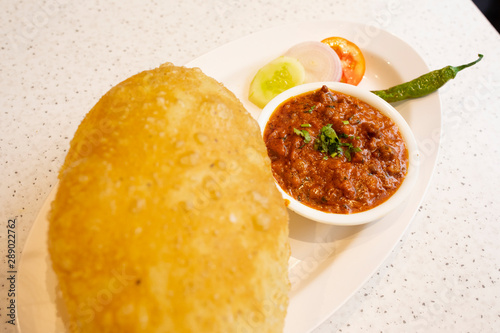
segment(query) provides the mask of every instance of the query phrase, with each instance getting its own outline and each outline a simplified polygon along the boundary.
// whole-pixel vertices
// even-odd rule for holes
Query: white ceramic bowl
[[[399,128],[407,147],[409,156],[409,164],[407,174],[403,182],[395,193],[391,197],[381,204],[369,210],[357,213],[347,214],[340,214],[323,212],[305,205],[295,199],[288,194],[276,183],[277,186],[283,196],[289,203],[288,207],[293,211],[305,217],[315,221],[335,225],[358,225],[376,221],[391,212],[407,198],[416,182],[418,176],[419,158],[419,154],[417,144],[412,132],[408,124],[398,111],[387,102],[367,90],[352,85],[336,82],[316,82],[300,85],[285,91],[276,97],[267,104],[259,116],[258,121],[262,134],[270,117],[277,107],[293,96],[320,89],[324,85],[334,91],[355,97],[369,104],[391,119]]]

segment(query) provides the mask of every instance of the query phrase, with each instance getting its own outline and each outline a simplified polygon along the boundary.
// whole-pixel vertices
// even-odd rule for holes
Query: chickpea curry
[[[290,98],[276,109],[267,123],[264,133],[264,139],[272,165],[273,174],[280,187],[290,195],[307,206],[329,213],[349,214],[365,211],[382,203],[395,193],[405,178],[408,167],[408,151],[398,127],[392,120],[370,105],[354,97],[331,90],[324,85],[321,89]]]

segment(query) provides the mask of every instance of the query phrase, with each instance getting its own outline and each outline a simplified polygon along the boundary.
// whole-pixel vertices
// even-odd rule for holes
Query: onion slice
[[[299,43],[291,48],[283,55],[295,58],[303,65],[306,73],[305,82],[313,82],[332,81],[337,82],[341,80],[342,74],[342,65],[339,57],[335,51],[324,43],[313,41]]]

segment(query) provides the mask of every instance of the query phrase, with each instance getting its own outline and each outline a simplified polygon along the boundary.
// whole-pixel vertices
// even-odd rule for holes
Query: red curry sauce
[[[408,164],[408,151],[398,128],[394,122],[375,108],[354,97],[330,90],[325,85],[317,91],[296,96],[282,103],[272,115],[264,131],[264,139],[272,165],[272,169],[275,179],[283,190],[306,205],[326,212],[347,214],[365,211],[384,202],[399,188],[407,172]],[[318,150],[321,130],[325,126],[330,124],[335,131],[342,145],[338,154],[332,155]],[[297,134],[305,130],[308,134]]]

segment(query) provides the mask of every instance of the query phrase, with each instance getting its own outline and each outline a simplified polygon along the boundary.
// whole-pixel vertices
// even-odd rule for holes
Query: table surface
[[[276,5],[269,1],[230,1],[216,0],[145,2],[137,0],[109,1],[40,0],[36,1],[4,1],[2,5],[0,38],[0,163],[1,167],[0,204],[0,312],[1,332],[15,332],[15,327],[4,322],[8,320],[7,251],[7,224],[9,219],[16,219],[16,259],[22,258],[22,250],[31,226],[48,193],[56,183],[57,173],[67,151],[69,141],[84,115],[111,86],[136,73],[168,61],[179,66],[224,44],[257,31],[294,22],[317,20],[345,20],[364,23],[387,30],[410,44],[422,57],[431,69],[468,62],[481,53],[486,56],[480,64],[463,72],[441,90],[443,128],[435,173],[423,202],[406,233],[384,263],[360,290],[314,332],[496,332],[500,326],[500,244],[499,239],[500,205],[499,198],[500,179],[495,171],[500,163],[498,144],[500,97],[500,36],[470,0],[413,1],[353,0],[283,1]]]

